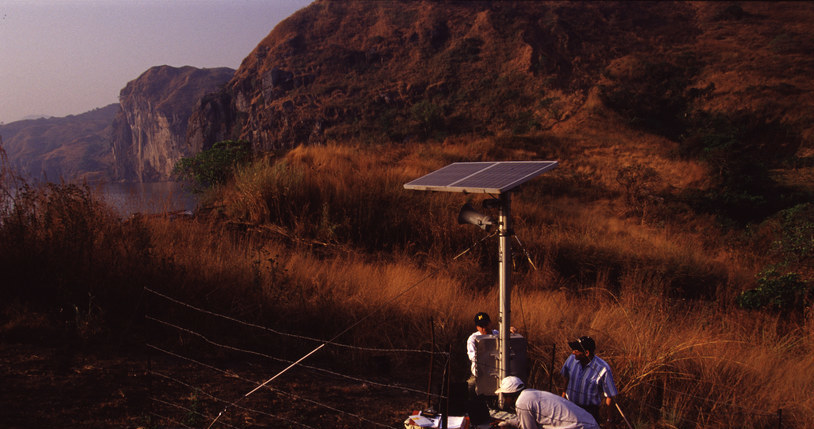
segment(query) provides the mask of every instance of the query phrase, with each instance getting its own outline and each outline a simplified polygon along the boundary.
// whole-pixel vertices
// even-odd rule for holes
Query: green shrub
[[[787,263],[802,263],[811,259],[814,255],[814,204],[810,203],[805,203],[793,207],[780,212],[780,238],[773,243],[773,249],[781,254]]]
[[[427,139],[431,137],[436,137],[443,138],[444,124],[444,108],[427,100],[422,100],[410,108],[410,117],[416,125],[416,133],[423,139]]]
[[[224,184],[228,179],[232,177],[236,166],[244,164],[252,158],[252,152],[251,145],[245,141],[226,140],[215,143],[210,149],[204,150],[194,156],[182,158],[174,167],[174,172],[180,179],[192,182],[191,190],[196,193],[200,193],[215,186]]]
[[[742,292],[737,299],[738,306],[747,309],[762,309],[789,314],[803,314],[814,297],[814,289],[801,279],[800,274],[791,272],[781,273],[776,266],[771,266],[761,271],[757,276],[758,287]]]

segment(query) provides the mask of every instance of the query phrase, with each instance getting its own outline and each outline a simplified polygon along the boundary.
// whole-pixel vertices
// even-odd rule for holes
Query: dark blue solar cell
[[[507,192],[539,175],[556,167],[558,161],[505,161],[501,162],[487,162],[453,163],[404,185],[406,189],[454,192],[485,193],[500,193]]]

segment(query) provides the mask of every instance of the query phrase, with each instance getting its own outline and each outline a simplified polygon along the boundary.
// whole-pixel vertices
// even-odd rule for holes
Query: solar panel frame
[[[450,164],[442,168],[405,184],[403,188],[411,190],[474,193],[500,194],[508,192],[539,175],[557,167],[558,161],[498,161],[496,162],[459,162]]]

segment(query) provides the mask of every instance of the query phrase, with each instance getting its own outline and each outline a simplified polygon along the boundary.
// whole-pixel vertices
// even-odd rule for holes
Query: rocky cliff
[[[580,112],[605,106],[622,114],[624,120],[639,121],[651,100],[659,110],[649,123],[680,122],[690,103],[698,110],[759,116],[761,121],[782,122],[809,143],[814,137],[814,127],[806,118],[814,114],[814,91],[808,77],[814,70],[810,55],[814,48],[810,19],[814,18],[814,7],[801,3],[578,2],[336,1],[318,0],[279,24],[252,52],[220,93],[203,101],[190,118],[189,143],[198,150],[226,137],[248,139],[257,150],[269,150],[335,139],[364,139],[372,142],[421,140],[467,134],[523,134],[545,132],[575,117]],[[637,91],[657,94],[646,101]]]
[[[179,68],[159,65],[148,70],[136,79],[128,83],[120,93],[121,112],[113,120],[112,145],[115,176],[118,180],[138,182],[163,181],[170,178],[175,163],[182,157],[194,153],[186,141],[188,119],[202,97],[206,94],[216,91],[233,76],[234,70],[227,68],[201,69],[187,66]]]

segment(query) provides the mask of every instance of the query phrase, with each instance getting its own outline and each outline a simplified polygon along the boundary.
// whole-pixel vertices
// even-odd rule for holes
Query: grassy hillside
[[[406,348],[429,344],[428,321],[432,320],[436,347],[459,353],[453,363],[453,379],[464,380],[466,368],[462,347],[475,311],[497,312],[495,238],[488,239],[460,257],[458,253],[487,236],[482,230],[455,222],[465,196],[405,191],[401,184],[477,150],[497,159],[511,159],[523,151],[491,137],[466,141],[378,148],[349,144],[304,148],[260,159],[238,170],[234,182],[210,194],[206,208],[192,221],[173,220],[169,217],[137,218],[121,223],[85,190],[69,186],[39,188],[19,196],[2,217],[5,314],[4,341],[53,342],[31,336],[31,332],[67,332],[87,345],[125,332],[214,361],[215,367],[251,358],[206,348],[191,332],[206,330],[208,338],[231,337],[233,328],[185,313],[141,290],[145,287],[203,309],[280,330],[326,339],[363,318],[363,324],[341,337],[341,341],[365,347]],[[526,185],[513,200],[514,230],[524,247],[515,247],[513,319],[530,341],[531,384],[545,389],[550,378],[552,345],[556,345],[554,372],[567,355],[566,340],[585,333],[598,339],[599,353],[614,365],[624,410],[641,427],[759,427],[775,425],[777,409],[783,409],[785,426],[806,427],[813,421],[807,389],[810,385],[812,325],[807,315],[811,300],[750,311],[737,304],[741,292],[758,287],[770,265],[810,280],[810,207],[797,208],[809,220],[799,225],[808,235],[797,235],[786,228],[800,218],[780,215],[746,229],[723,228],[713,216],[694,213],[686,205],[662,203],[645,212],[628,200],[623,185],[601,174],[560,168]],[[340,367],[364,377],[386,374],[362,351],[356,357],[334,361],[331,354],[314,357],[316,363]],[[403,396],[378,403],[379,413],[391,409],[391,417],[419,405]],[[424,379],[425,362],[407,359],[399,373],[382,379],[394,382],[409,373]],[[151,318],[169,318],[191,330],[186,334],[138,317],[144,310]],[[267,353],[298,353],[286,339],[276,339]],[[253,335],[242,338],[240,347],[265,349],[268,342]],[[211,420],[219,404],[196,399]],[[162,399],[183,403],[189,391],[170,394]],[[680,162],[668,167],[682,171],[700,167]],[[252,413],[233,411],[229,422]],[[205,377],[198,389],[213,389]]]
[[[403,350],[449,351],[453,383],[466,379],[465,339],[477,310],[497,314],[497,243],[485,231],[456,223],[459,208],[468,200],[480,208],[480,196],[405,191],[402,184],[454,161],[557,159],[560,167],[526,184],[514,196],[513,320],[529,341],[530,385],[546,390],[567,355],[566,340],[590,334],[616,374],[621,407],[637,428],[814,427],[812,289],[814,236],[809,83],[812,8],[806,3],[636,3],[530,3],[534,13],[521,16],[514,8],[482,3],[319,2],[276,28],[239,69],[231,85],[250,107],[242,117],[255,147],[270,146],[276,132],[295,147],[259,152],[225,184],[209,191],[192,219],[165,215],[118,220],[84,188],[57,184],[0,195],[0,268],[7,279],[0,290],[3,306],[2,345],[57,344],[77,353],[113,339],[129,344],[149,343],[150,369],[136,377],[140,384],[115,396],[139,405],[116,423],[206,427],[224,407],[328,339],[337,340],[302,363],[353,374],[353,382],[300,365],[266,388],[224,413],[223,422],[235,426],[327,427],[398,427],[409,411],[426,406],[427,359]],[[372,42],[393,60],[440,92],[409,92],[416,82],[390,82],[406,91],[391,111],[373,96],[385,74],[352,52],[367,52]],[[317,145],[297,145],[295,129],[262,124],[307,124],[313,105],[317,116],[331,114]],[[318,74],[310,84],[296,86],[298,54],[307,51],[321,58],[320,68],[345,67],[346,72]],[[483,79],[439,80],[436,73],[472,73],[487,59],[506,68]],[[289,89],[261,84],[275,61],[280,70],[295,70]],[[420,56],[387,38],[404,27],[415,29]],[[100,412],[71,414],[71,421],[97,425]],[[4,168],[3,191],[20,187],[11,171]],[[359,32],[359,9],[378,33]],[[519,37],[529,52],[499,49]],[[90,372],[74,359],[63,364],[77,374]],[[69,348],[53,338],[67,332],[75,340]],[[387,394],[377,383],[411,387]],[[302,107],[277,116],[287,100]],[[446,18],[439,4],[459,11]],[[11,412],[6,420],[19,423],[24,418]],[[496,61],[502,55],[527,62]]]

